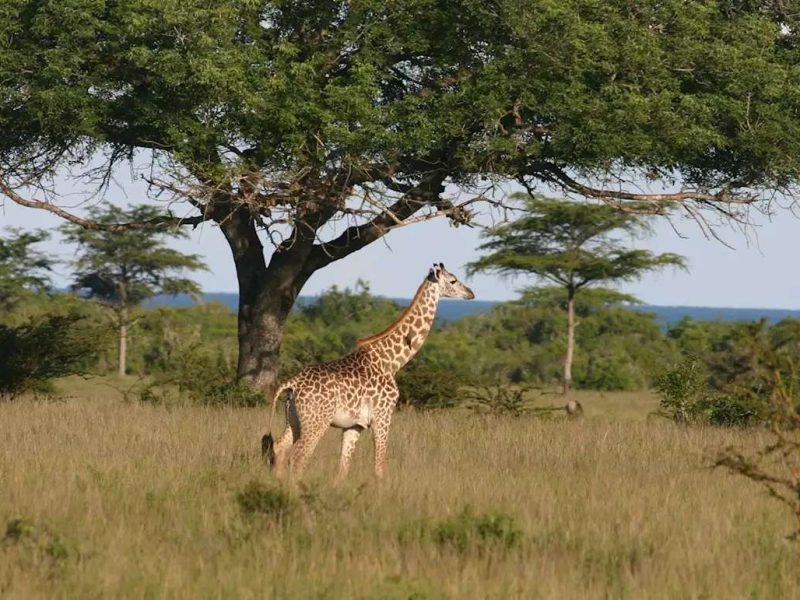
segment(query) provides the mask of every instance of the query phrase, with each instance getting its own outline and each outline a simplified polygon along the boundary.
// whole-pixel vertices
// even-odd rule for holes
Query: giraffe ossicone
[[[270,432],[262,437],[262,451],[273,466],[277,477],[282,479],[288,465],[294,478],[301,476],[318,442],[331,425],[343,430],[338,480],[347,475],[353,451],[362,431],[370,427],[373,432],[375,473],[379,478],[385,475],[387,442],[392,415],[399,395],[395,375],[420,349],[432,327],[440,297],[474,299],[474,293],[445,268],[441,262],[433,265],[409,305],[395,322],[377,334],[358,340],[356,349],[349,355],[331,362],[306,367],[280,386],[274,397],[270,421],[270,430],[277,400],[282,392],[289,390],[286,406],[287,427],[275,443]]]

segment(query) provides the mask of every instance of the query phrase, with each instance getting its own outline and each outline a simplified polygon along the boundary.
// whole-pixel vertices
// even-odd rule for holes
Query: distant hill
[[[774,323],[788,317],[800,318],[800,310],[780,309],[734,308],[676,306],[641,305],[632,307],[633,310],[655,314],[657,320],[664,326],[672,325],[684,317],[700,321],[752,321],[764,318],[769,322]],[[442,322],[454,321],[470,315],[487,312],[499,302],[475,300],[471,301],[442,299],[437,314],[437,321]],[[148,302],[145,306],[190,306],[195,302],[188,296],[180,295],[175,297],[159,296]],[[234,293],[208,293],[203,295],[202,301],[222,303],[235,311],[238,305],[238,295]],[[298,299],[300,304],[312,302],[315,297],[303,296]],[[409,299],[393,298],[401,306],[408,304]]]

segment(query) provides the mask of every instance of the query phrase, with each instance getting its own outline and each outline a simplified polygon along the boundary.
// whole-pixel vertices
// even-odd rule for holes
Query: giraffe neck
[[[425,280],[419,288],[412,301],[397,321],[380,333],[358,341],[357,345],[361,350],[369,353],[388,371],[394,373],[407,363],[417,352],[421,347],[430,331],[433,323],[440,295],[440,290],[438,285]]]

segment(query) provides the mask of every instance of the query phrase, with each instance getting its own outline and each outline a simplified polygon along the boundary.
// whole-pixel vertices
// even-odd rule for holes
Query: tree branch
[[[334,240],[315,245],[306,263],[306,269],[313,272],[360,249],[382,237],[393,229],[408,224],[411,217],[424,206],[432,204],[442,192],[442,185],[446,177],[445,172],[437,171],[426,178],[411,191],[383,210],[369,222],[349,227]],[[430,217],[451,213],[455,207],[444,207]]]
[[[688,190],[672,193],[634,193],[621,190],[617,191],[595,188],[578,182],[558,166],[548,163],[538,162],[535,166],[535,171],[533,175],[570,191],[595,199],[625,201],[646,204],[679,204],[688,201],[693,201],[715,207],[718,210],[725,210],[715,205],[729,204],[744,205],[752,204],[758,200],[757,196],[745,194],[735,194],[730,187],[726,187],[715,193],[706,192],[699,190]]]
[[[26,207],[44,210],[56,215],[69,222],[87,229],[97,230],[120,231],[167,226],[180,226],[189,225],[194,227],[203,222],[211,219],[210,215],[201,215],[183,218],[167,215],[139,222],[102,224],[73,214],[50,202],[33,198],[29,199],[22,197],[11,188],[4,179],[0,179],[0,192],[17,204]]]

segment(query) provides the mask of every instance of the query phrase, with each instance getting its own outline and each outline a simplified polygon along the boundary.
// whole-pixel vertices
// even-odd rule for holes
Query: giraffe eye
[[[448,283],[453,284],[454,284],[458,281],[456,280],[458,279],[454,278],[453,279],[448,282]]]

